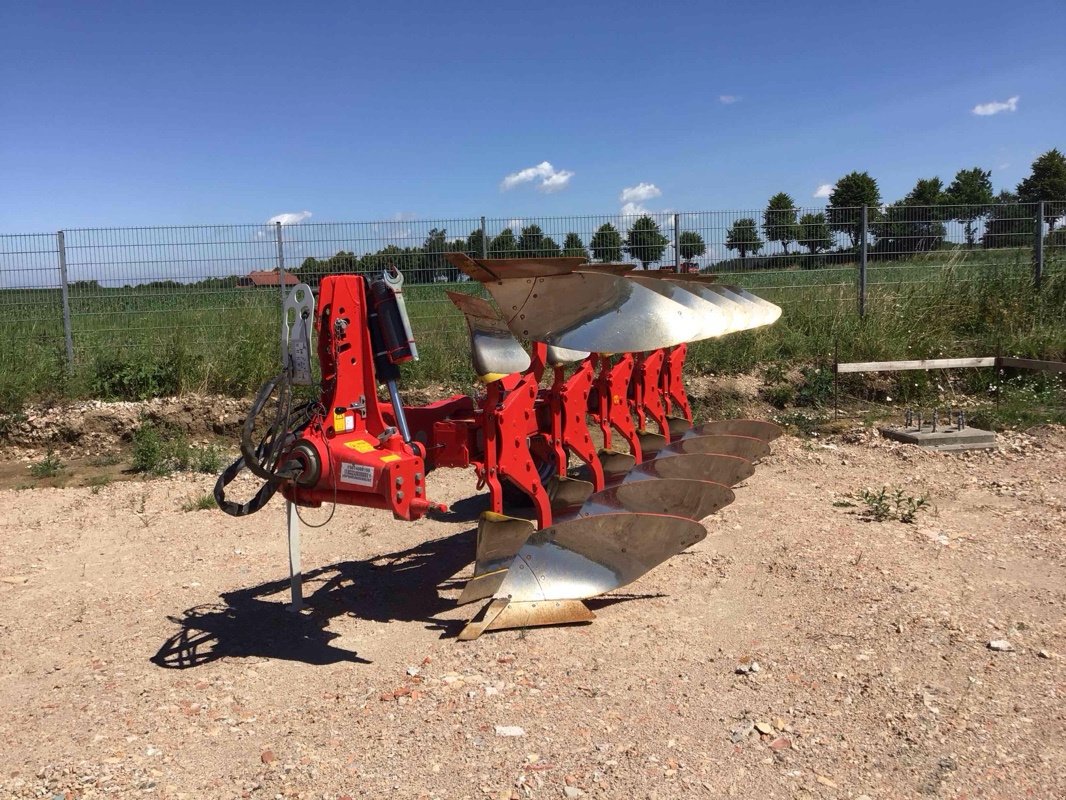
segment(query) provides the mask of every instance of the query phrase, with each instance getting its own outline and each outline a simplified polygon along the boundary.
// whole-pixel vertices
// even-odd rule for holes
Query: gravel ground
[[[437,798],[912,797],[1066,797],[1064,598],[1066,594],[1066,432],[1059,427],[1003,437],[997,451],[950,455],[928,453],[859,432],[825,441],[783,437],[731,506],[707,520],[708,539],[618,593],[593,604],[599,618],[591,625],[493,633],[466,644],[453,638],[470,612],[453,605],[472,557],[474,499],[450,519],[403,524],[375,511],[340,507],[329,526],[303,534],[309,613],[288,614],[283,509],[278,501],[253,518],[230,519],[216,510],[184,512],[182,505],[210,490],[211,478],[186,476],[101,487],[2,491],[0,574],[0,797],[314,798],[371,797]],[[886,484],[932,501],[913,524],[863,521],[848,494]],[[441,471],[430,476],[436,500],[461,501],[473,488],[472,472]]]

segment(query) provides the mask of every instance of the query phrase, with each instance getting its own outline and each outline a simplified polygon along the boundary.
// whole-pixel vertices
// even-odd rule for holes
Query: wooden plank
[[[991,367],[996,366],[996,357],[979,357],[977,358],[956,358],[874,362],[857,362],[836,364],[837,373],[850,373],[917,370],[956,368]]]
[[[1009,367],[1051,372],[1066,373],[1066,362],[1050,361],[1008,357],[1000,357],[998,360],[998,366],[1003,367]]]

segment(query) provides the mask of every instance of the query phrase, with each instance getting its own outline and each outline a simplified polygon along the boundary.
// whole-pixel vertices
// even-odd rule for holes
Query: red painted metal
[[[636,428],[630,413],[629,394],[635,363],[633,354],[626,353],[618,356],[616,361],[611,355],[598,355],[598,372],[595,382],[596,393],[595,400],[594,417],[602,430],[605,448],[612,448],[612,430],[617,431],[627,443],[637,463],[641,463],[641,451]]]
[[[571,453],[588,465],[595,491],[605,488],[605,476],[595,447],[592,441],[587,420],[590,396],[596,377],[595,363],[590,356],[578,363],[569,377],[565,377],[565,367],[555,367],[553,384],[550,389],[551,414],[552,422],[558,427],[553,429],[553,435],[558,439],[557,452],[561,450],[562,454],[558,475],[565,475],[568,462],[567,455]]]
[[[369,310],[365,280],[360,276],[330,276],[323,279],[319,289],[318,352],[322,374],[321,408],[304,430],[291,455],[304,464],[304,482],[288,483],[281,488],[287,498],[299,504],[316,505],[326,501],[388,509],[398,518],[409,520],[420,518],[435,505],[425,497],[425,466],[422,446],[406,444],[394,428],[387,425],[383,405],[378,398],[372,344],[367,325]]]
[[[683,343],[667,350],[661,375],[661,387],[665,410],[667,414],[672,413],[675,404],[683,417],[692,423],[693,419],[691,408],[684,387],[682,377],[682,371],[687,353],[687,344]]]
[[[658,349],[638,356],[636,360],[636,369],[632,384],[632,399],[633,411],[637,418],[639,431],[647,431],[647,422],[649,418],[657,424],[660,433],[670,439],[669,430],[661,383],[667,352],[663,349]]]

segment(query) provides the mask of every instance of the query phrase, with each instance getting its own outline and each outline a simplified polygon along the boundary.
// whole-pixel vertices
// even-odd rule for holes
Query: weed
[[[821,407],[825,405],[833,393],[833,374],[830,369],[822,367],[805,367],[801,369],[802,381],[796,391],[795,397],[797,405],[807,407]]]
[[[224,464],[224,454],[221,448],[215,445],[211,445],[201,448],[194,448],[194,453],[192,466],[195,471],[208,474],[214,474],[220,472]]]
[[[33,477],[39,479],[53,478],[58,476],[62,471],[62,463],[57,455],[53,450],[49,449],[44,459],[35,463],[30,466],[30,472]]]
[[[778,409],[783,410],[795,400],[796,396],[796,390],[789,384],[786,383],[760,388],[759,392],[763,399],[772,406]]]
[[[217,507],[213,494],[208,493],[198,497],[190,498],[184,501],[181,507],[184,513],[207,510]]]
[[[763,369],[763,381],[766,386],[775,386],[787,382],[787,369],[781,364],[776,362],[766,365]]]
[[[88,461],[89,465],[97,467],[102,467],[115,466],[121,463],[121,455],[116,452],[112,453],[108,453],[92,457]]]
[[[112,481],[111,477],[107,475],[96,475],[88,479],[87,484],[89,486],[91,494],[96,495],[101,491],[101,489],[110,484]]]
[[[183,433],[146,421],[138,427],[133,436],[133,454],[132,467],[135,472],[159,476],[168,475],[176,471],[195,471],[209,474],[218,472],[223,464],[224,454],[220,448],[214,445],[199,447],[191,444]]]
[[[884,486],[877,490],[865,489],[853,496],[865,505],[859,515],[865,519],[878,522],[894,519],[904,523],[914,523],[919,512],[930,507],[927,496],[916,497],[905,494],[903,489],[897,488],[893,491]]]
[[[167,465],[163,439],[157,427],[149,422],[138,426],[133,435],[133,445],[132,468],[135,472],[159,475],[166,474],[170,471]]]

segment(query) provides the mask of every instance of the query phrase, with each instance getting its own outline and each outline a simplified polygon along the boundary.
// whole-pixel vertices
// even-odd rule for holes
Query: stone
[[[584,791],[576,787],[568,785],[564,787],[564,797],[574,800],[581,797],[585,794]]]
[[[764,735],[768,735],[773,732],[773,728],[771,724],[763,721],[759,721],[754,723],[754,728],[759,734]]]
[[[749,736],[755,730],[755,723],[749,720],[745,720],[736,724],[732,729],[730,733],[730,738],[733,743],[739,743]]]
[[[495,725],[495,735],[501,737],[520,737],[525,736],[525,732],[523,728],[518,726]]]
[[[269,764],[275,761],[276,757],[272,750],[264,750],[261,754],[261,762],[264,764]]]
[[[1014,646],[1007,640],[1002,639],[998,640],[992,640],[988,642],[988,648],[994,651],[1001,652],[1011,652],[1015,651]]]

